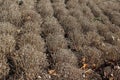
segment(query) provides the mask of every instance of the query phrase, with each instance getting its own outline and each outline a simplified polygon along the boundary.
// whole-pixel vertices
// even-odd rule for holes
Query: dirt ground
[[[120,0],[0,0],[0,80],[120,80]]]

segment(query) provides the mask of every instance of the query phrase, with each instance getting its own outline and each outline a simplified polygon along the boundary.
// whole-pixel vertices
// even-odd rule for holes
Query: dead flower
[[[50,70],[47,72],[51,75],[52,75],[56,76],[57,74],[55,70]]]
[[[88,66],[88,64],[82,64],[84,65],[80,68],[82,69],[86,69]]]

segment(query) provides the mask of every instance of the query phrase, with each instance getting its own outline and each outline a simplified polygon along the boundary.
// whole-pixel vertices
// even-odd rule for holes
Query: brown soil
[[[120,0],[0,0],[0,80],[119,80],[120,78]]]

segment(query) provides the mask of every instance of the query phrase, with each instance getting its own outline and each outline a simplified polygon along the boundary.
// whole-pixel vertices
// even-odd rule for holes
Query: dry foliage
[[[31,45],[27,44],[25,46],[21,47],[21,49],[15,53],[14,52],[15,58],[14,56],[15,61],[15,65],[21,68],[24,73],[25,77],[25,79],[29,80],[34,79],[38,76],[39,76],[39,73],[48,66],[48,63],[47,62],[45,53],[40,52],[33,48]]]
[[[27,44],[31,44],[35,49],[36,47],[36,50],[43,52],[45,51],[45,47],[44,49],[45,45],[44,40],[42,39],[40,35],[32,33],[27,33],[23,34],[20,38],[18,44],[20,45],[17,45],[21,47]]]
[[[12,52],[15,48],[16,41],[15,41],[14,37],[8,34],[9,35],[1,34],[0,37],[0,52],[7,53],[8,53]]]

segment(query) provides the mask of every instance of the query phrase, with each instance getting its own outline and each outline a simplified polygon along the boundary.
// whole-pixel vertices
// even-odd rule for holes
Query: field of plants
[[[120,80],[120,0],[0,0],[0,80]]]

